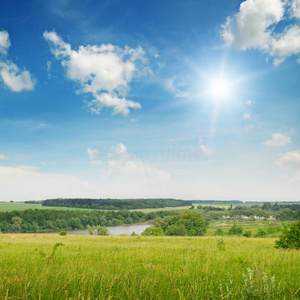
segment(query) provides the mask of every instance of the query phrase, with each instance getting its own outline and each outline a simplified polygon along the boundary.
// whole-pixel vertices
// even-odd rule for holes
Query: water
[[[120,226],[108,226],[108,233],[113,236],[124,235],[130,235],[134,232],[139,235],[147,228],[151,226],[152,225],[122,225]],[[72,231],[68,231],[68,234],[87,235],[89,234],[88,230],[70,230]]]

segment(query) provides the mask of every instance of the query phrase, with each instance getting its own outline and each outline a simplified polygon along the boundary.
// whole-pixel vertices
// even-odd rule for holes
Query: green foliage
[[[268,228],[266,230],[267,234],[271,234],[282,231],[282,226],[278,225],[279,226],[268,226]]]
[[[59,235],[64,236],[68,235],[67,234],[67,232],[65,231],[60,231]]]
[[[105,236],[109,235],[108,230],[106,227],[101,226],[97,226],[97,231],[98,235],[103,236]]]
[[[243,236],[249,238],[252,236],[252,231],[250,230],[246,230],[243,232]]]
[[[153,222],[155,227],[159,227],[163,229],[165,235],[174,236],[186,236],[184,235],[193,236],[201,236],[205,234],[207,229],[208,223],[203,217],[202,215],[196,212],[192,211],[185,211],[179,216],[172,216],[161,219],[162,218],[157,219]]]
[[[16,232],[30,232],[53,231],[76,229],[81,229],[94,226],[107,226],[129,224],[141,223],[158,218],[179,214],[179,212],[173,211],[158,211],[149,213],[145,213],[140,211],[134,211],[132,212],[128,210],[116,211],[111,211],[87,210],[83,211],[77,210],[70,210],[42,209],[44,210],[36,209],[35,210],[30,209],[21,211],[0,212],[0,229],[3,233]]]
[[[259,287],[256,283],[253,270],[249,268],[247,268],[247,274],[243,273],[242,275],[244,282],[242,290],[242,295],[241,299],[259,299],[272,300],[276,297],[276,293],[278,288],[278,286],[276,290],[276,285],[275,276],[273,276],[269,279],[267,274],[263,271],[261,280],[262,284],[262,287]]]
[[[259,230],[258,228],[257,234],[256,232],[255,237],[266,237],[266,233],[265,230],[264,230],[260,228]]]
[[[241,226],[239,224],[239,226],[235,224],[234,223],[230,229],[229,228],[228,234],[231,235],[241,235],[243,232],[243,230]]]
[[[221,236],[217,236],[216,238],[217,246],[218,250],[224,251],[225,249],[225,241]]]
[[[275,248],[285,248],[285,249],[289,248],[299,250],[300,248],[300,221],[287,225],[283,224],[283,228],[284,228],[281,236],[279,240],[275,242]]]
[[[106,227],[102,226],[92,226],[88,225],[86,229],[87,229],[90,235],[96,235],[105,236],[109,235],[108,230]]]
[[[146,228],[142,233],[143,236],[163,236],[165,235],[163,229],[159,227],[149,226],[151,227]]]
[[[223,236],[224,234],[224,232],[222,228],[217,228],[215,231],[214,235],[217,236]]]
[[[138,236],[138,234],[137,234],[133,231],[130,236]]]
[[[99,209],[112,210],[136,209],[159,208],[172,207],[192,205],[191,201],[178,200],[172,199],[50,199],[42,202],[42,206],[70,207],[81,208]]]
[[[60,243],[56,243],[53,247],[52,252],[49,256],[45,254],[42,250],[38,249],[35,250],[38,250],[40,254],[47,262],[55,258],[55,255],[58,247],[60,246],[64,246],[64,244]]]
[[[47,260],[31,250],[38,247],[49,257],[54,244],[62,241],[59,235],[35,234],[18,235],[5,234],[0,236],[0,299],[7,299],[146,299],[158,299],[162,300],[179,299],[193,300],[200,299],[215,300],[219,299],[228,300],[245,299],[266,300],[299,299],[299,279],[300,251],[279,251],[273,247],[274,239],[250,240],[245,238],[223,237],[226,245],[226,251],[219,250],[215,237],[194,238],[180,237],[102,237],[100,242],[97,236],[81,236],[67,235],[64,240],[65,247],[58,247],[54,259]]]

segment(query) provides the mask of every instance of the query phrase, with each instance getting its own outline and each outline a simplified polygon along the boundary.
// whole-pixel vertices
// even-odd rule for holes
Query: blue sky
[[[259,201],[298,201],[300,193],[300,84],[300,0],[192,1],[77,1],[73,0],[17,1],[0,1],[0,201],[42,199],[58,197],[132,198],[145,197],[169,197],[185,199],[233,199]]]

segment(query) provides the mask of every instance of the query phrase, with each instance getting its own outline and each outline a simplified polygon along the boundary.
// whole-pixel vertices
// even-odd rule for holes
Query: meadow
[[[295,250],[282,250],[274,248],[275,239],[271,238],[266,239],[234,237],[119,237],[85,236],[60,236],[56,234],[0,234],[0,299],[144,299],[270,299],[300,299],[300,252]]]
[[[28,209],[51,209],[62,210],[95,210],[93,209],[78,208],[66,207],[60,207],[42,206],[42,204],[35,204],[20,202],[0,202],[0,212],[3,211],[20,211]],[[156,208],[143,209],[139,209],[131,210],[129,211],[141,211],[145,213],[161,211],[165,211],[174,210],[183,211],[187,210],[191,207],[189,206],[180,206],[176,207]],[[105,211],[107,210],[102,210]]]

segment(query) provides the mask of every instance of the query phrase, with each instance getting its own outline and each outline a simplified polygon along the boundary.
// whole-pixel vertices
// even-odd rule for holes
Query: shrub
[[[224,249],[225,251],[225,243],[224,239],[220,236],[218,236],[216,237],[217,247],[218,249],[223,251]]]
[[[241,226],[237,226],[235,223],[229,230],[228,234],[231,235],[241,235],[243,231],[242,227]]]
[[[108,228],[101,226],[97,226],[97,234],[101,236],[105,236],[109,235],[108,230]]]
[[[60,231],[59,235],[63,236],[67,235],[67,232],[65,231]]]
[[[164,232],[162,228],[158,227],[151,226],[147,228],[142,232],[143,237],[144,236],[164,236]]]
[[[257,234],[256,232],[255,237],[265,237],[266,235],[266,234],[265,230],[262,229],[258,229]]]
[[[287,225],[283,224],[283,230],[282,235],[281,235],[279,240],[275,242],[275,248],[289,248],[299,250],[300,248],[300,221],[298,221],[298,222]]]
[[[243,236],[246,237],[250,238],[252,235],[252,231],[250,230],[246,230],[245,232],[244,230]]]
[[[214,235],[217,236],[223,236],[224,234],[224,232],[222,228],[217,228]]]

